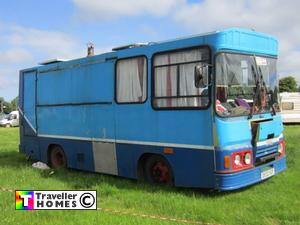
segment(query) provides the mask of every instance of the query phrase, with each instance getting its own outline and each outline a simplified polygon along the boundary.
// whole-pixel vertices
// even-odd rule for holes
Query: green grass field
[[[154,186],[126,179],[98,174],[75,171],[60,171],[50,175],[48,171],[40,171],[31,167],[32,161],[26,161],[26,157],[18,153],[19,134],[17,128],[0,129],[0,186],[13,189],[96,189],[98,193],[98,207],[113,209],[139,214],[156,215],[171,218],[190,219],[188,220],[231,225],[250,225],[267,224],[271,225],[288,224],[300,224],[300,126],[289,126],[284,128],[287,146],[288,170],[262,183],[234,192],[222,192]],[[186,223],[160,220],[131,215],[125,215],[101,211],[15,211],[14,193],[0,191],[0,225],[14,224],[58,225],[67,224],[81,225],[102,224],[188,224]]]

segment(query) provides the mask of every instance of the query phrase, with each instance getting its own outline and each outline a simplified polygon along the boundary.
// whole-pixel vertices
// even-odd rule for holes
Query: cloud
[[[24,63],[28,63],[33,61],[33,57],[31,53],[27,50],[22,48],[11,48],[9,49],[1,51],[0,49],[0,64],[6,65],[9,64]]]
[[[75,38],[74,37],[63,32],[39,29],[16,25],[6,24],[0,21],[0,96],[8,100],[12,99],[17,95],[18,79],[19,70],[26,68],[29,68],[35,65],[39,62],[52,58],[75,58],[85,56],[85,45]]]
[[[2,90],[8,88],[17,84],[17,81],[18,73],[16,73],[13,69],[5,68],[0,68],[0,90]],[[0,97],[2,97],[1,94]]]
[[[172,10],[185,2],[185,0],[138,0],[140,1],[132,0],[88,0],[90,1],[82,0],[72,0],[77,10],[77,14],[81,19],[90,20],[94,20],[99,19],[104,20],[108,20],[131,16],[143,16],[148,15],[158,17],[165,16],[171,12]]]
[[[10,34],[6,38],[7,42],[12,46],[25,47],[34,51],[38,52],[51,58],[64,57],[71,58],[79,56],[80,52],[83,53],[79,49],[79,41],[75,38],[62,32],[57,31],[53,31],[43,30],[19,26],[14,26],[10,28]]]
[[[293,74],[300,82],[300,65],[299,61],[300,53],[300,16],[299,11],[300,5],[300,1],[288,0],[283,2],[279,0],[264,0],[266,1],[254,0],[251,1],[247,0],[206,0],[199,3],[186,4],[174,13],[173,18],[177,23],[193,32],[204,32],[232,27],[243,27],[250,28],[276,36],[279,40],[279,59],[278,66],[279,74],[283,76]]]
[[[73,0],[76,11],[76,16],[84,21],[109,21],[117,19],[142,16],[161,17],[170,17],[178,25],[186,29],[190,32],[197,33],[207,32],[215,30],[219,30],[230,27],[242,27],[254,29],[260,32],[271,34],[279,39],[279,50],[278,71],[281,76],[292,75],[296,76],[300,84],[300,63],[297,62],[300,55],[300,16],[299,12],[300,5],[300,1],[288,0],[283,2],[279,0],[267,0],[263,1],[259,0],[212,0],[196,1],[190,2],[186,0],[142,0],[138,1],[132,0],[92,0],[88,1],[82,0]]]

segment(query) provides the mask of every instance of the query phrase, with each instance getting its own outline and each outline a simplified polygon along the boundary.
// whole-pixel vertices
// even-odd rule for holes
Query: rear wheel
[[[55,169],[66,168],[67,166],[67,159],[65,154],[62,148],[61,147],[56,145],[57,146],[52,147],[51,151],[50,152],[50,163],[51,167]]]
[[[145,178],[148,182],[157,184],[172,185],[173,185],[173,173],[170,165],[166,159],[164,157],[156,155],[152,155],[154,156],[151,156],[147,159],[145,164],[144,171]]]

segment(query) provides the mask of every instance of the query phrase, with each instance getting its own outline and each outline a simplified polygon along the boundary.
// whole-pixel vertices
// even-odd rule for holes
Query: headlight
[[[241,163],[241,157],[238,153],[236,156],[235,154],[234,161],[235,165],[240,165]]]
[[[245,153],[244,158],[244,162],[247,166],[248,165],[251,163],[251,154],[248,152],[249,153]]]

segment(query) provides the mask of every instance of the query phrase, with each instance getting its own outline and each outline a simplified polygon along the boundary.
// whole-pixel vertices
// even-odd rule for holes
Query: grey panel
[[[115,143],[95,142],[93,142],[93,153],[94,159],[95,171],[98,172],[115,175],[119,174],[118,173],[116,151]]]

